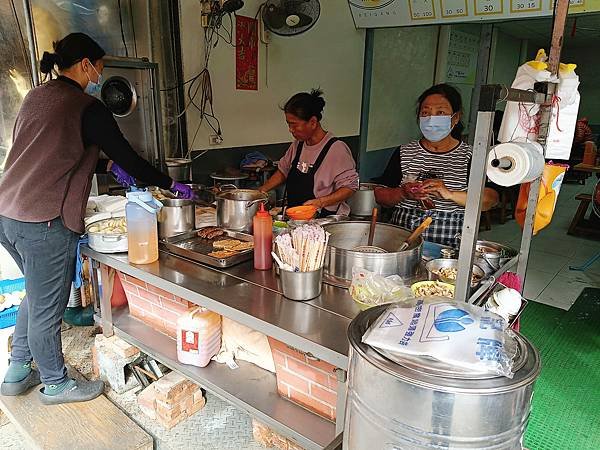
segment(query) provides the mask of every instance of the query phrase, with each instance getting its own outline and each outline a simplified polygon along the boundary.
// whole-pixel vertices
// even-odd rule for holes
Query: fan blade
[[[280,29],[286,26],[286,19],[287,15],[284,10],[273,5],[271,3],[265,7],[264,12],[264,16],[263,18],[265,23],[268,28]]]
[[[292,14],[289,14],[286,19],[285,22],[289,27],[294,28],[298,28],[307,26],[311,24],[313,20],[310,16],[300,13],[296,13]]]

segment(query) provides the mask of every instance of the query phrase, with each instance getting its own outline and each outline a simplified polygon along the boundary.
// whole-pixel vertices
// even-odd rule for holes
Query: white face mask
[[[441,115],[439,116],[430,116],[420,117],[419,124],[424,137],[431,142],[439,142],[448,136],[452,130],[452,119],[454,115]]]
[[[97,82],[93,82],[89,76],[86,71],[86,75],[88,78],[88,83],[85,88],[84,91],[88,94],[94,96],[96,96],[100,91],[102,83],[102,76],[96,69],[92,63],[91,65],[92,67],[98,76]]]

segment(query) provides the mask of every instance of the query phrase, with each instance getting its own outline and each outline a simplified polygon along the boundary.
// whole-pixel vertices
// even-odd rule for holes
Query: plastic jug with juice
[[[157,213],[161,209],[162,205],[159,201],[155,200],[150,192],[143,190],[134,190],[126,193],[128,201],[126,208],[127,231],[128,237],[128,251],[129,261],[134,264],[148,264],[158,260],[158,242]]]

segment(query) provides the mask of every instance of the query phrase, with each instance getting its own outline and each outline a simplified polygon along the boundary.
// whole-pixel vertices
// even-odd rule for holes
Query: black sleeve
[[[106,174],[108,170],[107,168],[109,160],[105,159],[99,159],[96,166],[95,173],[100,174]]]
[[[375,183],[382,184],[389,187],[398,187],[402,180],[401,162],[400,153],[400,148],[396,148],[392,154],[384,171],[381,176],[371,179]]]
[[[148,162],[137,154],[122,134],[117,123],[112,114],[99,99],[93,103],[86,109],[82,120],[83,138],[86,145],[96,144],[113,161],[135,178],[147,183],[166,189],[171,187],[172,179],[155,168]],[[99,162],[97,169],[102,169],[103,164],[106,172],[106,163]]]

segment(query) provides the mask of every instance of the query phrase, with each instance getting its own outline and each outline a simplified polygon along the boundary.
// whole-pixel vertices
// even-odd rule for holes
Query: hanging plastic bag
[[[513,102],[508,100],[505,110],[501,126],[499,131],[498,140],[503,143],[508,142],[536,142],[539,131],[539,117],[537,114],[539,110],[539,105],[533,103]],[[536,82],[545,82],[550,81],[552,77],[545,62],[547,58],[544,50],[540,48],[534,61],[529,61],[518,68],[517,73],[511,87],[516,89],[527,90],[532,90]]]
[[[451,365],[463,368],[478,374],[489,374],[502,375],[512,379],[513,359],[516,353],[516,346],[507,329],[507,322],[499,316],[473,305],[436,297],[415,299],[410,306],[393,305],[387,308],[363,336],[362,341],[367,345],[400,355],[409,355],[430,357]]]
[[[536,235],[538,231],[549,225],[552,219],[554,211],[564,176],[565,172],[568,168],[568,165],[549,162],[545,164],[541,182],[534,222],[533,234]],[[525,220],[530,187],[530,183],[521,185],[515,213],[515,219],[523,229]]]
[[[349,292],[353,299],[358,302],[361,309],[367,309],[368,307],[405,300],[413,297],[410,287],[405,285],[402,279],[398,275],[394,275],[387,277],[359,268],[353,268],[353,277]]]
[[[576,64],[560,64],[559,75],[559,82],[552,109],[552,114],[548,133],[546,149],[546,158],[551,159],[555,159],[568,160],[571,152],[577,121],[580,99],[580,95],[578,91],[579,79],[575,72]]]

